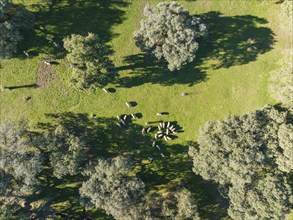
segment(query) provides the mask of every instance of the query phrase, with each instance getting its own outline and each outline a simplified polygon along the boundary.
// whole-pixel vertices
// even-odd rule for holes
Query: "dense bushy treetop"
[[[15,123],[10,121],[6,121],[1,124],[0,129],[0,190],[2,198],[7,196],[7,198],[16,196],[25,195],[31,192],[37,182],[37,175],[41,172],[42,159],[41,154],[37,147],[34,146],[34,144],[27,134],[28,132],[26,124],[22,122]]]
[[[85,144],[77,137],[72,134],[63,126],[59,125],[53,132],[47,133],[46,138],[47,149],[49,153],[50,164],[53,169],[53,173],[57,178],[61,178],[66,175],[76,175],[80,169],[81,164],[84,160],[86,155],[85,154]]]
[[[162,204],[162,208],[161,219],[180,220],[184,219],[185,220],[198,220],[200,219],[198,215],[196,203],[192,197],[190,192],[186,189],[182,189],[172,193],[164,200]]]
[[[184,9],[182,5],[176,2],[167,3],[163,2],[154,7],[146,6],[144,10],[144,15],[147,17],[141,21],[141,26],[140,30],[134,33],[135,44],[143,51],[151,53],[158,59],[163,59],[167,61],[169,70],[178,70],[182,68],[182,66],[194,60],[196,51],[197,51],[199,46],[195,39],[207,35],[207,26],[201,22],[199,18],[190,15],[189,12]]]
[[[284,215],[292,203],[293,201],[292,192],[291,188],[288,184],[286,178],[281,175],[274,175],[268,174],[265,178],[261,179],[254,184],[249,186],[241,185],[235,185],[231,187],[228,194],[230,201],[230,206],[228,210],[228,214],[234,219],[258,220],[259,219],[284,219]]]
[[[174,191],[165,192],[164,194],[154,193],[149,194],[144,196],[140,202],[132,206],[125,212],[123,216],[117,216],[114,218],[121,220],[127,220],[131,219],[136,220],[196,220],[200,219],[197,210],[197,206],[195,201],[191,195],[190,191],[184,188],[179,189],[174,189]]]
[[[141,201],[145,192],[144,183],[137,177],[131,173],[134,167],[134,163],[129,157],[125,156],[119,156],[112,159],[103,160],[105,159],[99,159],[96,165],[91,169],[85,171],[85,174],[89,179],[83,183],[80,189],[80,194],[84,201],[88,201],[87,200],[97,208],[104,209],[107,213],[112,215],[116,219],[120,219],[124,216],[128,215],[130,209]]]
[[[71,63],[75,65],[73,72],[71,81],[76,88],[80,90],[94,90],[104,86],[113,80],[113,78],[117,75],[114,64],[112,62],[108,57],[108,52],[107,48],[103,45],[101,41],[97,35],[90,33],[86,36],[72,34],[71,36],[64,39],[64,48],[68,51],[67,58]]]
[[[200,132],[198,140],[198,146],[191,146],[189,152],[193,159],[194,166],[193,171],[207,180],[212,180],[228,188],[229,190],[230,205],[229,212],[230,216],[235,219],[243,219],[245,215],[247,219],[282,219],[290,203],[290,190],[285,177],[288,173],[292,173],[292,168],[293,160],[292,153],[293,149],[292,134],[292,109],[267,106],[262,109],[240,116],[230,116],[221,121],[211,122],[207,122]],[[268,189],[264,189],[267,184]]]
[[[291,117],[289,111],[281,111],[274,107],[265,107],[265,108],[244,115],[240,117],[234,116],[230,116],[222,121],[212,122],[207,122],[200,132],[198,140],[199,148],[190,147],[190,154],[193,158],[194,166],[194,172],[201,175],[204,179],[213,180],[221,184],[241,184],[250,183],[256,178],[268,169],[272,169],[278,166],[277,162],[279,157],[283,157],[285,152],[291,152],[292,145],[290,143],[290,138],[284,137],[280,139],[279,135],[284,136],[282,129],[289,121],[288,117]],[[293,163],[293,158],[288,160],[286,167],[280,169],[291,171],[290,167]],[[289,141],[288,144],[284,142]],[[282,164],[282,167],[286,165]]]
[[[291,124],[283,124],[285,125],[281,125],[278,131],[278,134],[280,151],[277,156],[276,161],[277,164],[279,169],[284,172],[288,172],[288,173],[293,171],[293,164],[292,160],[293,156],[293,125]]]
[[[14,217],[27,219],[23,216],[34,213],[37,216],[50,216],[54,214],[51,208],[51,202],[45,203],[38,208],[26,199],[38,190],[38,195],[42,195],[42,189],[47,190],[47,186],[41,185],[43,183],[51,184],[48,180],[52,180],[52,173],[48,171],[53,170],[53,175],[60,179],[65,179],[70,175],[77,175],[83,167],[88,149],[85,145],[81,138],[79,138],[61,123],[44,133],[34,133],[29,130],[24,122],[20,121],[16,123],[9,121],[5,121],[0,128],[0,219]],[[83,170],[84,177],[74,176],[83,181],[79,190],[81,199],[83,205],[104,209],[107,213],[112,215],[115,219],[124,220],[180,220],[199,219],[196,204],[189,191],[182,188],[160,194],[155,193],[155,196],[148,196],[145,190],[145,186],[142,180],[136,176],[137,165],[133,159],[129,156],[125,155],[107,159],[92,159],[87,168]],[[28,205],[33,207],[29,212],[23,213],[22,209]],[[41,170],[46,171],[40,174]],[[40,184],[35,188],[37,183]]]
[[[182,189],[171,192],[166,196],[159,195],[146,197],[144,183],[133,173],[134,163],[129,156],[119,156],[114,158],[105,160],[103,159],[99,159],[96,165],[86,170],[84,175],[88,176],[88,180],[84,181],[80,189],[80,194],[84,203],[87,204],[93,205],[97,208],[104,209],[107,213],[112,215],[115,219],[124,220],[132,219],[135,220],[186,220],[190,219],[195,220],[199,220],[196,203],[187,189]]]
[[[23,38],[21,32],[25,30],[33,28],[34,18],[33,14],[25,10],[24,7],[11,4],[9,0],[0,0],[0,58],[7,58],[11,57],[14,52],[16,52],[18,42],[20,42]]]
[[[112,215],[115,219],[124,220],[132,219],[135,220],[160,220],[164,219],[168,220],[199,219],[197,212],[197,208],[196,204],[188,190],[182,189],[175,192],[171,192],[165,197],[159,195],[146,197],[144,183],[137,177],[133,171],[135,163],[129,156],[119,156],[114,158],[105,160],[103,159],[99,159],[96,165],[85,170],[84,173],[88,177],[88,181],[84,181],[80,189],[80,193],[82,200],[85,204],[93,205],[97,208],[104,209],[107,213]]]

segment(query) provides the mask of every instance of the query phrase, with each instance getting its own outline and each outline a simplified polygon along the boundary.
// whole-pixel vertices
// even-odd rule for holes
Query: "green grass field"
[[[222,203],[213,185],[192,174],[190,160],[187,155],[188,142],[196,140],[200,127],[208,120],[220,119],[230,114],[239,115],[275,102],[270,98],[267,90],[269,73],[276,68],[278,62],[283,56],[283,51],[289,48],[289,37],[280,28],[279,7],[274,1],[234,0],[200,0],[192,2],[180,1],[191,14],[201,16],[210,26],[210,37],[201,41],[196,61],[178,72],[168,72],[165,65],[154,61],[140,52],[134,44],[133,33],[139,26],[143,9],[146,3],[157,4],[159,0],[76,0],[20,0],[12,2],[25,4],[28,8],[36,13],[36,25],[34,34],[27,34],[19,50],[31,50],[39,54],[28,60],[20,52],[15,59],[1,60],[1,86],[17,88],[1,91],[1,121],[9,118],[16,119],[20,117],[27,119],[31,126],[36,127],[41,122],[50,122],[54,119],[46,114],[79,113],[77,121],[85,115],[97,114],[97,122],[116,134],[101,141],[108,152],[115,153],[129,151],[135,152],[142,159],[149,155],[158,156],[146,145],[151,141],[150,137],[136,136],[145,122],[162,120],[167,121],[176,121],[185,131],[164,147],[167,157],[149,165],[143,159],[141,164],[146,164],[141,174],[149,190],[164,190],[182,180],[193,190],[194,195],[198,198],[201,216],[212,218],[216,216],[226,218],[226,211],[221,207]],[[83,93],[73,90],[68,83],[70,70],[65,59],[58,59],[57,51],[47,42],[46,37],[54,37],[59,40],[72,33],[83,34],[89,32],[97,33],[112,51],[111,56],[119,71],[120,78],[108,88],[115,88],[116,93],[106,94],[101,90],[94,93]],[[59,65],[54,66],[56,77],[53,83],[46,88],[36,88],[29,86],[36,83],[39,66],[46,57],[55,57]],[[116,115],[124,113],[141,113],[143,117],[136,120],[127,131],[121,131],[113,126]],[[57,208],[68,210],[78,209],[71,206],[76,203],[64,194],[64,199],[55,204]],[[135,101],[138,105],[130,109],[125,105],[125,101]],[[165,116],[156,116],[156,112],[170,112]],[[27,103],[23,100],[28,96],[33,97]],[[253,49],[250,42],[254,41],[257,48]],[[181,96],[181,92],[186,92],[188,96]]]

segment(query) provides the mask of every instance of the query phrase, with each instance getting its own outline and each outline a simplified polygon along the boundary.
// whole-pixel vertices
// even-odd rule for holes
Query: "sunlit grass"
[[[44,114],[68,112],[94,114],[100,117],[113,118],[120,114],[141,113],[144,117],[136,119],[134,123],[144,126],[146,122],[161,120],[168,121],[175,121],[183,128],[184,132],[179,134],[177,139],[173,140],[170,145],[180,144],[186,150],[175,151],[168,150],[170,157],[146,166],[148,175],[155,173],[157,179],[149,180],[154,186],[147,186],[151,190],[163,190],[189,177],[192,171],[187,154],[187,141],[196,141],[199,129],[206,121],[220,119],[230,114],[240,115],[274,102],[269,96],[267,87],[269,74],[277,65],[277,61],[282,58],[282,51],[288,47],[288,36],[283,34],[283,29],[280,29],[279,6],[273,2],[224,0],[220,1],[206,1],[180,2],[193,14],[202,14],[213,11],[221,12],[226,21],[239,21],[246,16],[252,16],[266,19],[267,23],[257,24],[255,28],[266,28],[271,29],[275,41],[265,53],[259,53],[253,59],[249,60],[249,50],[243,50],[242,46],[247,41],[233,39],[233,48],[220,43],[226,39],[217,38],[217,45],[222,45],[231,50],[230,54],[236,54],[242,56],[237,50],[244,52],[248,61],[244,63],[235,62],[229,67],[213,68],[230,52],[215,48],[221,51],[216,54],[207,53],[207,45],[204,41],[198,55],[199,61],[177,73],[164,72],[160,66],[152,66],[154,77],[144,76],[144,65],[137,69],[131,68],[119,71],[120,79],[127,78],[133,86],[127,88],[117,83],[108,86],[116,89],[115,93],[107,94],[100,90],[94,93],[78,92],[72,89],[68,82],[70,71],[66,60],[56,59],[60,64],[53,67],[57,73],[54,83],[46,88],[23,88],[1,91],[1,121],[10,118],[15,119],[22,117],[28,120],[31,126],[35,126],[40,122],[51,121]],[[70,1],[63,0],[53,7],[52,11],[60,14],[57,18],[49,17],[48,9],[51,1],[32,0],[14,1],[29,6],[30,10],[38,11],[37,6],[46,12],[36,16],[37,21],[36,36],[29,35],[22,44],[22,48],[38,50],[39,56],[27,60],[21,55],[17,58],[1,61],[1,86],[5,87],[30,85],[36,83],[38,68],[45,57],[51,56],[52,46],[45,40],[46,34],[52,35],[58,39],[65,33],[73,33],[91,31],[100,34],[107,44],[113,51],[111,56],[117,67],[123,67],[131,65],[124,60],[127,56],[136,55],[140,53],[133,40],[133,31],[139,28],[139,23],[144,5],[148,2],[156,4],[160,0],[125,0],[120,2],[128,2],[128,5],[111,5],[111,10],[118,9],[122,18],[107,13],[103,18],[103,8],[96,13],[89,8],[89,16],[96,20],[88,26],[88,19],[75,19],[82,10],[82,1],[77,1],[76,5],[69,5]],[[54,205],[61,210],[68,208],[68,201],[63,201]],[[138,103],[137,107],[129,108],[125,105],[125,101],[134,101]],[[58,20],[63,19],[61,24],[68,24],[63,33]],[[196,81],[201,71],[205,74],[203,81]],[[216,204],[204,204],[203,211],[210,206],[218,208]],[[156,112],[169,112],[169,115],[157,116]],[[244,39],[254,35],[248,32],[243,34]],[[169,83],[162,83],[160,74],[167,74],[162,77]],[[76,187],[67,184],[59,187],[64,188]],[[105,26],[109,29],[101,33],[98,32]],[[24,102],[27,96],[33,97],[28,102]],[[242,28],[241,24],[236,24],[240,32]],[[186,92],[188,96],[181,96],[181,92]],[[245,24],[252,24],[248,18]],[[89,0],[85,2],[100,2]],[[104,19],[110,19],[107,24]],[[230,36],[226,34],[228,41]],[[176,165],[178,169],[171,167]]]

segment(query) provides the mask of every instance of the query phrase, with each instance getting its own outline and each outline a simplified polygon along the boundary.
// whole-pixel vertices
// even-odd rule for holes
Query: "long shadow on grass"
[[[214,59],[218,62],[211,66],[216,69],[221,68],[228,68],[232,66],[241,65],[257,60],[258,56],[267,52],[273,48],[273,44],[275,43],[273,30],[265,26],[269,23],[266,19],[250,15],[236,16],[225,16],[219,12],[213,11],[202,15],[202,16],[206,23],[210,25],[210,39],[209,43],[212,44],[212,50],[211,54],[208,54],[209,58]]]
[[[26,84],[28,85],[13,86],[8,86],[4,87],[5,89],[12,90],[24,88],[37,88],[37,84]]]
[[[167,157],[163,159],[157,161],[150,169],[155,169],[155,172],[162,173],[163,177],[169,180],[167,184],[168,189],[184,187],[190,190],[192,194],[197,201],[200,217],[204,219],[219,219],[227,217],[227,213],[228,203],[226,199],[222,198],[218,190],[218,185],[208,181],[205,181],[201,176],[193,174],[192,168],[193,166],[191,158],[188,155],[188,146],[185,146],[176,144],[174,145],[167,145],[164,150]],[[158,186],[157,189],[162,189],[166,188],[166,186]],[[148,176],[148,171],[146,174],[141,174]]]
[[[193,174],[191,160],[187,153],[188,147],[183,145],[167,143],[164,141],[156,141],[161,149],[160,151],[152,145],[154,133],[142,134],[141,131],[143,127],[134,123],[136,121],[129,122],[126,126],[121,128],[116,125],[118,119],[114,118],[107,118],[101,117],[93,118],[86,114],[78,114],[67,112],[59,114],[48,114],[51,123],[40,123],[39,128],[46,130],[54,129],[57,125],[61,124],[66,127],[74,134],[86,141],[86,145],[91,149],[87,152],[88,157],[86,162],[93,161],[98,157],[108,158],[127,153],[132,154],[137,163],[139,170],[138,176],[145,182],[147,191],[164,189],[169,190],[178,184],[182,184],[193,192],[194,196],[199,200],[199,205],[201,216],[212,216],[226,213],[226,208],[214,197],[219,198],[219,194],[216,190],[217,186],[212,184]],[[49,188],[41,195],[53,198],[52,204],[68,204],[61,208],[63,213],[79,213],[81,208],[78,202],[78,188],[83,180],[83,176],[66,177],[61,181],[51,176],[47,177]],[[70,183],[76,183],[73,188],[65,185]],[[177,137],[180,138],[180,133]],[[164,157],[160,154],[163,153]]]
[[[272,49],[274,42],[274,34],[270,28],[265,27],[268,23],[266,19],[250,15],[238,16],[226,16],[217,11],[213,11],[208,13],[200,15],[205,23],[209,25],[210,36],[199,41],[199,49],[196,55],[195,61],[185,66],[182,70],[171,72],[167,69],[167,63],[155,61],[153,56],[142,53],[128,56],[124,58],[125,65],[118,68],[120,71],[127,70],[132,72],[129,75],[119,79],[116,82],[118,86],[127,88],[141,85],[145,83],[159,84],[167,86],[177,84],[185,84],[191,86],[202,81],[207,80],[206,75],[207,70],[223,68],[228,68],[233,66],[246,64],[257,59],[258,56],[267,52]]]
[[[186,84],[192,86],[197,83],[204,81],[206,79],[206,75],[202,68],[195,68],[196,63],[201,62],[201,58],[195,58],[198,60],[187,66],[183,67],[180,71],[174,71],[172,72],[167,69],[166,63],[154,60],[154,59],[151,55],[140,53],[141,54],[132,55],[125,57],[124,62],[128,64],[125,66],[118,67],[118,71],[126,70],[130,70],[132,71],[128,76],[119,78],[115,82],[118,87],[124,87],[128,88],[141,85],[145,83],[159,84],[163,85]]]
[[[124,0],[49,0],[44,3],[32,5],[35,11],[35,32],[27,35],[23,43],[22,50],[32,48],[38,52],[54,54],[60,53],[60,51],[54,47],[52,43],[48,42],[47,37],[53,37],[57,42],[62,43],[63,38],[72,34],[86,34],[89,32],[98,34],[102,41],[107,42],[114,38],[116,35],[112,30],[112,26],[119,24],[123,21],[124,15],[124,8],[129,4]]]

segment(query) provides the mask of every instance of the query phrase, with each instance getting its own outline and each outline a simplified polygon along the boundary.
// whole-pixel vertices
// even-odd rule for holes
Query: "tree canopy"
[[[181,69],[183,65],[191,62],[195,59],[195,54],[199,46],[196,40],[200,37],[207,35],[207,28],[205,24],[203,24],[199,18],[190,15],[188,11],[184,9],[182,5],[176,2],[167,3],[163,2],[154,7],[146,6],[144,10],[144,14],[146,18],[141,21],[141,28],[134,33],[135,44],[143,51],[151,53],[158,59],[164,59],[168,64],[168,68],[172,71]]]
[[[285,180],[285,176],[292,171],[293,157],[290,157],[293,148],[291,135],[292,133],[292,109],[277,107],[267,106],[262,109],[248,113],[242,116],[230,116],[221,121],[211,122],[207,122],[200,132],[198,140],[198,146],[191,146],[189,151],[194,163],[193,171],[207,180],[212,180],[220,184],[229,189],[230,206],[229,211],[230,216],[235,219],[243,219],[243,212],[248,219],[263,219],[275,218],[278,216],[284,216],[285,210],[288,210],[290,202],[288,186]],[[270,185],[273,195],[269,195],[269,190],[265,189],[265,185]],[[250,211],[254,207],[258,207],[256,211]],[[275,204],[269,201],[275,198]],[[271,208],[275,212],[267,212]],[[239,196],[240,192],[244,195]],[[277,180],[281,180],[280,184]]]
[[[162,206],[161,215],[160,219],[180,220],[184,219],[185,220],[191,219],[192,220],[198,220],[200,219],[197,211],[197,206],[195,201],[192,197],[190,191],[188,191],[188,190],[184,188],[170,193],[169,194],[162,202]]]
[[[152,193],[145,196],[144,200],[134,206],[129,209],[128,215],[123,216],[118,219],[125,220],[131,219],[136,220],[196,220],[200,219],[197,210],[197,205],[189,190],[180,187],[179,189],[173,189],[173,191],[169,191],[162,194],[160,193]]]
[[[84,174],[88,176],[88,180],[83,182],[80,190],[80,194],[84,201],[88,201],[92,204],[97,208],[104,209],[107,213],[112,215],[116,219],[120,219],[123,217],[128,215],[131,208],[137,204],[141,202],[145,192],[145,187],[143,182],[137,177],[131,173],[134,167],[134,163],[129,157],[125,156],[120,156],[110,159],[99,159],[94,167],[85,171]]]
[[[46,134],[46,146],[49,153],[49,158],[51,166],[53,169],[53,174],[59,179],[66,175],[74,175],[78,173],[80,169],[82,163],[86,157],[86,148],[84,143],[79,138],[75,136],[67,129],[64,126],[60,125],[53,131]]]
[[[13,4],[8,0],[0,0],[0,58],[8,58],[12,56],[16,52],[17,48],[17,44],[23,39],[21,32],[25,30],[31,29],[33,28],[34,18],[33,14],[29,12],[22,6],[17,6]]]
[[[293,146],[292,148],[293,142],[293,125],[291,124],[283,124],[285,125],[281,125],[278,131],[278,134],[280,151],[277,155],[276,162],[278,164],[278,168],[282,171],[284,172],[288,172],[288,173],[293,171]]]
[[[74,65],[72,72],[72,76],[71,81],[74,86],[79,90],[95,90],[102,87],[106,85],[113,80],[117,76],[117,72],[113,63],[108,56],[109,52],[105,46],[102,43],[98,36],[90,32],[87,36],[72,34],[71,36],[64,39],[64,47],[68,52],[67,57],[68,61]]]
[[[201,175],[204,179],[213,180],[221,184],[241,184],[250,183],[256,178],[268,169],[272,169],[278,166],[275,159],[284,156],[284,152],[291,152],[291,148],[290,139],[286,138],[281,139],[282,143],[280,142],[279,135],[284,134],[278,132],[281,127],[289,123],[291,116],[290,110],[279,110],[278,108],[269,106],[262,109],[244,115],[240,117],[236,116],[229,116],[222,121],[212,122],[207,122],[200,132],[198,140],[199,148],[191,147],[189,152],[193,159],[194,165],[194,172]],[[293,157],[287,162],[292,164]],[[286,150],[282,149],[282,145]]]
[[[5,121],[0,125],[0,195],[1,193],[0,201],[5,205],[14,205],[20,202],[22,196],[30,194],[35,188],[38,182],[37,177],[42,169],[42,154],[28,135],[27,127],[25,122],[21,121],[17,122]]]
[[[235,185],[231,187],[228,194],[230,201],[230,206],[228,210],[228,214],[234,219],[245,219],[249,220],[268,219],[284,219],[284,215],[288,210],[293,201],[292,192],[291,188],[286,179],[283,175],[274,175],[268,174],[265,178],[261,179],[251,186],[239,185]]]

